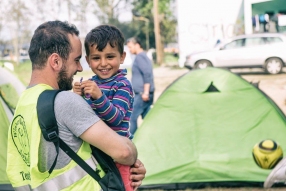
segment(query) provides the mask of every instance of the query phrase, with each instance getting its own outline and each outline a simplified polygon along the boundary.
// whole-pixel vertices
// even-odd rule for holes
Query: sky
[[[90,1],[91,4],[86,12],[87,22],[83,23],[76,21],[76,14],[73,12],[69,17],[67,5],[66,1],[61,1],[61,7],[59,11],[58,7],[55,2],[58,0],[50,0],[45,2],[41,7],[44,13],[45,14],[41,14],[34,4],[33,4],[31,0],[22,0],[28,8],[30,13],[28,14],[33,15],[30,22],[28,27],[30,28],[32,33],[42,22],[43,24],[43,19],[40,17],[44,17],[44,21],[52,20],[56,20],[69,21],[77,26],[80,31],[81,35],[84,36],[86,32],[90,31],[91,29],[100,24],[99,20],[97,18],[94,14],[93,11],[97,10],[96,4],[92,1]],[[15,23],[11,22],[4,21],[3,26],[7,26],[0,31],[0,38],[7,40],[11,39],[15,33]],[[131,11],[123,11],[119,16],[119,20],[123,22],[124,21],[132,21],[132,15]],[[12,2],[18,0],[0,0],[1,5],[2,9]],[[71,0],[75,4],[79,2],[78,0]],[[80,8],[74,5],[73,9],[78,9]]]
[[[43,2],[40,7],[41,11],[36,7],[38,6],[32,3],[37,1],[36,0],[32,1],[33,0],[19,0],[23,2],[24,2],[28,10],[25,14],[29,14],[31,21],[26,24],[28,24],[28,28],[31,32],[31,37],[35,29],[41,24],[46,21],[55,20],[68,21],[76,25],[80,32],[80,37],[83,39],[90,30],[100,24],[99,20],[96,17],[93,12],[98,9],[94,1],[89,1],[90,4],[87,9],[86,14],[87,22],[81,24],[76,18],[76,13],[73,11],[69,18],[67,2],[63,0],[59,1],[61,2],[60,10],[57,4],[58,0],[54,0],[44,1]],[[10,16],[6,17],[11,13],[4,13],[6,8],[8,10],[9,5],[14,5],[18,0],[0,0],[0,21],[3,27],[0,31],[0,36],[1,40],[9,40],[15,37],[17,32],[19,31],[16,26],[16,21],[8,21],[9,17]],[[123,11],[119,16],[119,21],[124,22],[132,20],[132,15],[131,11]],[[88,67],[83,54],[81,62],[83,66],[86,70]],[[80,6],[75,6],[71,8],[78,11]],[[76,5],[80,0],[71,0]],[[127,58],[128,62],[130,64],[132,58]],[[5,19],[1,21],[1,16],[5,16]]]

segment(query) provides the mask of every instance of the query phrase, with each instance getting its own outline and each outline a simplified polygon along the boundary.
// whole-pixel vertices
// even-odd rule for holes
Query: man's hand
[[[148,83],[144,83],[144,91],[143,91],[141,96],[143,101],[147,102],[148,100],[149,102],[149,96],[150,88],[150,84]]]
[[[141,184],[142,184],[142,180],[145,178],[146,170],[143,163],[138,159],[137,159],[135,163],[131,168],[130,170],[131,174],[130,178],[132,181],[131,185],[134,189],[134,191],[136,191]]]
[[[141,98],[142,96],[142,100],[146,102],[147,101],[149,100],[149,92],[148,94],[146,93],[142,93]]]

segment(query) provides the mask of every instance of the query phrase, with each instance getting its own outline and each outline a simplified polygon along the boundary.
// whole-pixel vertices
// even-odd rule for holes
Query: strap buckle
[[[47,135],[49,139],[51,142],[55,142],[58,138],[59,137],[56,131],[51,131],[53,132],[48,133],[48,135]]]

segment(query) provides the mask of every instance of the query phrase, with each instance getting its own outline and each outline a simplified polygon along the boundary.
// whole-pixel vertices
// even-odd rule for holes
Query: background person
[[[110,25],[100,25],[89,32],[86,37],[85,40],[86,60],[89,66],[95,74],[90,80],[83,81],[82,83],[78,82],[75,83],[73,88],[74,92],[84,97],[84,98],[98,116],[112,129],[120,135],[132,139],[132,135],[129,130],[129,122],[133,106],[133,90],[130,81],[125,77],[127,73],[127,69],[119,69],[120,66],[124,61],[126,54],[124,51],[124,39],[123,35],[119,29]],[[116,165],[121,175],[126,191],[132,191],[133,189],[131,185],[130,174],[130,166],[120,164],[116,162]]]
[[[134,99],[133,110],[130,121],[130,132],[134,135],[138,127],[137,120],[140,115],[144,118],[150,109],[153,103],[155,87],[154,86],[154,79],[152,63],[150,59],[149,59],[144,51],[138,38],[137,37],[133,37],[127,40],[127,45],[131,53],[136,55],[132,67],[132,72],[131,83],[133,87],[135,94]]]
[[[47,89],[52,89],[71,90],[72,86],[73,76],[82,71],[82,67],[79,61],[82,53],[81,44],[79,37],[79,32],[76,27],[65,22],[57,21],[49,21],[39,26],[35,31],[30,44],[29,53],[32,64],[32,73],[30,82],[28,88],[22,93],[15,111],[14,118],[9,129],[7,155],[7,166],[6,171],[9,179],[12,185],[15,189],[30,190],[30,188],[41,190],[80,190],[84,188],[87,190],[99,190],[100,188],[97,182],[60,149],[55,168],[51,174],[48,172],[56,158],[56,152],[54,144],[46,141],[43,137],[38,123],[36,107],[38,98],[41,92]],[[130,165],[134,164],[135,167],[131,169],[132,174],[130,179],[134,180],[131,185],[137,187],[141,184],[146,172],[143,164],[139,161],[135,162],[137,157],[137,152],[133,143],[126,137],[120,136],[113,131],[102,121],[94,113],[90,106],[79,96],[69,91],[62,91],[57,95],[54,105],[55,113],[59,131],[60,138],[91,166],[96,169],[95,163],[92,158],[90,144],[100,149],[109,155],[116,161],[126,165]]]

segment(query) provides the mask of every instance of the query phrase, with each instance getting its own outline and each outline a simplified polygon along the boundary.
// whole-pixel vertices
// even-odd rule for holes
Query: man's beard
[[[66,71],[66,67],[65,64],[61,70],[60,70],[58,78],[58,83],[59,89],[64,90],[70,90],[72,89],[72,85],[73,79],[72,77],[69,78]]]

